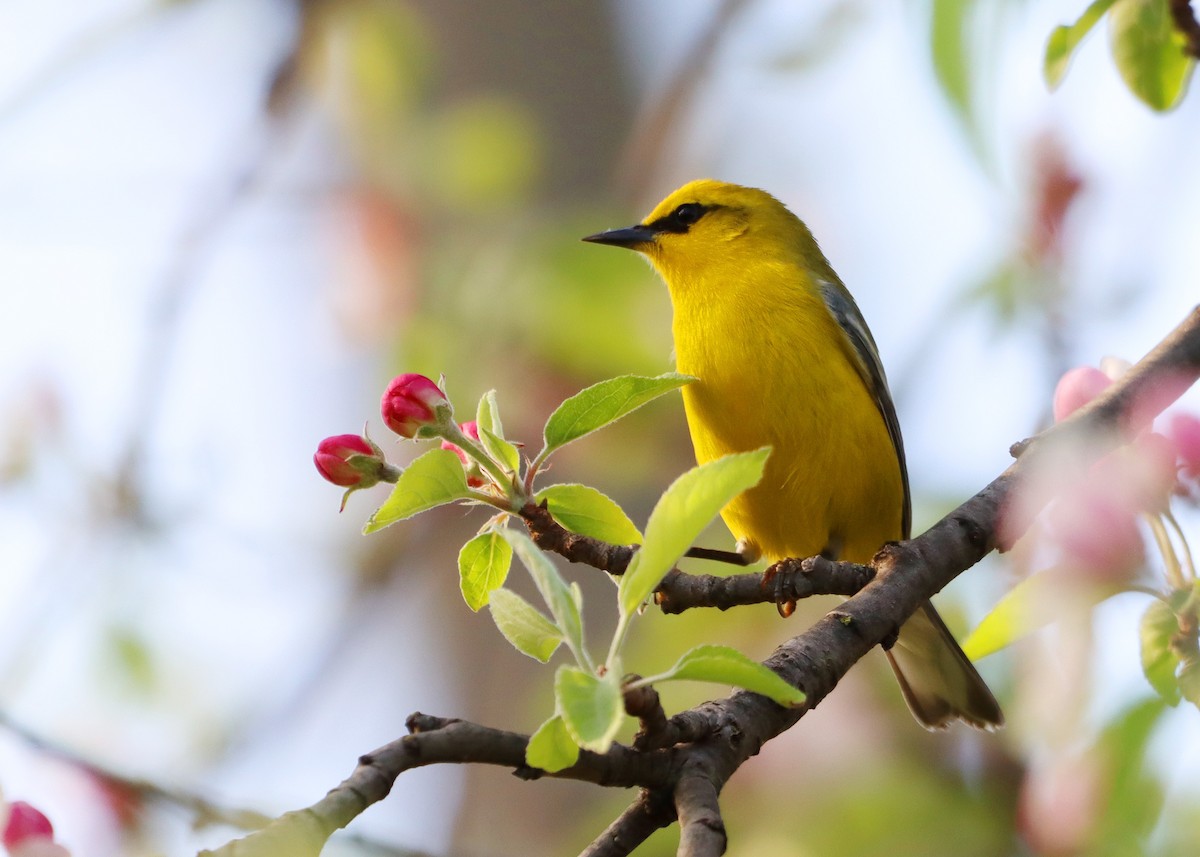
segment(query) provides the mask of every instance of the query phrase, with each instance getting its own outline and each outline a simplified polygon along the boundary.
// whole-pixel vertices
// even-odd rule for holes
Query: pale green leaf
[[[470,496],[461,461],[453,451],[438,448],[429,450],[411,463],[402,473],[390,496],[368,519],[363,532],[371,533],[422,512]]]
[[[642,535],[620,506],[600,491],[582,484],[556,484],[545,488],[538,492],[535,499],[538,503],[545,502],[549,511],[556,521],[570,531],[616,545],[638,544],[642,543]]]
[[[517,473],[520,466],[520,453],[516,446],[485,428],[479,426],[480,441],[484,448],[493,459],[499,462],[502,467],[510,473]]]
[[[584,644],[580,608],[568,586],[550,559],[525,534],[512,530],[506,529],[501,532],[529,572],[539,592],[550,610],[554,622],[578,660],[583,660]]]
[[[1165,111],[1175,106],[1183,95],[1195,64],[1183,51],[1184,39],[1175,27],[1166,0],[1118,0],[1109,13],[1109,26],[1113,58],[1126,84],[1135,95],[1154,110]]]
[[[544,663],[548,660],[563,640],[563,634],[552,622],[520,596],[508,589],[500,588],[491,593],[489,609],[495,623],[502,634],[518,651]]]
[[[487,453],[505,469],[512,473],[518,472],[520,465],[520,453],[516,446],[505,439],[503,427],[500,417],[495,390],[490,390],[482,397],[477,408],[476,422],[481,444]]]
[[[623,703],[621,690],[611,671],[601,678],[574,667],[563,665],[557,670],[555,678],[555,694],[557,709],[571,737],[580,747],[600,753],[608,750],[622,722],[623,714]]]
[[[512,556],[512,547],[497,531],[489,529],[468,541],[460,551],[458,558],[461,591],[466,602],[473,611],[477,611],[487,604],[490,593],[502,586],[509,572]]]
[[[489,391],[482,396],[477,408],[476,421],[478,428],[487,430],[499,437],[504,437],[504,432],[499,412],[495,389]]]
[[[1171,639],[1179,633],[1179,624],[1177,616],[1169,604],[1156,599],[1151,601],[1141,620],[1139,629],[1141,662],[1147,680],[1162,699],[1172,706],[1177,705],[1180,699],[1180,688],[1177,673],[1180,663],[1179,655],[1171,646]]]
[[[1057,566],[1034,574],[1021,581],[1002,598],[963,642],[962,649],[972,661],[982,658],[1006,647],[1055,620],[1066,606],[1069,599],[1076,601],[1073,606],[1093,606],[1117,593],[1119,589],[1083,582]]]
[[[950,103],[968,127],[972,121],[970,51],[968,25],[972,4],[969,0],[931,0],[931,49],[934,68],[937,80]]]
[[[730,647],[718,645],[701,645],[688,651],[667,672],[646,680],[647,684],[673,680],[695,680],[735,686],[761,694],[784,706],[795,707],[803,704],[806,698],[804,692],[790,685],[777,674],[761,663]]]
[[[1178,685],[1182,698],[1200,709],[1200,660],[1191,660],[1183,665],[1179,673]]]
[[[1075,50],[1087,34],[1117,0],[1094,0],[1073,24],[1057,26],[1051,33],[1046,46],[1043,64],[1043,74],[1048,87],[1052,89],[1056,88],[1064,77]]]
[[[526,751],[526,764],[549,773],[554,773],[572,766],[579,759],[580,747],[572,738],[560,716],[556,715],[543,723],[530,739]]]
[[[696,467],[680,476],[663,494],[651,514],[646,527],[644,544],[634,556],[619,585],[620,609],[627,614],[632,613],[654,590],[668,572],[722,508],[738,495],[760,481],[770,449],[763,448],[754,451],[732,454]]]
[[[676,373],[667,373],[656,377],[627,375],[600,382],[585,389],[563,402],[551,415],[545,427],[543,456],[564,445],[615,421],[652,400],[696,379]]]

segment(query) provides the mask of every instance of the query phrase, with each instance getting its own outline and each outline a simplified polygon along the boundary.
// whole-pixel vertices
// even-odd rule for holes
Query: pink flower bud
[[[10,805],[8,819],[2,838],[4,846],[11,852],[31,839],[53,839],[53,826],[44,814],[26,802],[16,801]]]
[[[1166,434],[1174,444],[1179,460],[1186,475],[1193,478],[1200,478],[1200,417],[1186,412],[1177,412],[1171,415]]]
[[[415,438],[422,427],[435,425],[440,421],[438,411],[444,408],[449,414],[449,402],[439,387],[430,379],[422,375],[409,373],[396,377],[388,386],[381,400],[381,412],[384,422],[391,430],[405,438]]]
[[[321,476],[335,485],[343,487],[368,487],[379,481],[378,473],[382,458],[367,439],[357,435],[346,434],[326,438],[320,442],[313,461]],[[362,484],[366,479],[370,485]],[[364,459],[358,456],[369,457]]]
[[[1077,410],[1094,399],[1113,382],[1105,373],[1095,367],[1081,366],[1070,370],[1061,377],[1055,389],[1053,400],[1053,413],[1055,422],[1060,422]]]

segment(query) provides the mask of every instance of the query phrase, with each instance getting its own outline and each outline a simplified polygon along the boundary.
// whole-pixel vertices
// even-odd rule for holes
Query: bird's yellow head
[[[748,266],[764,263],[797,266],[824,276],[829,266],[807,227],[776,198],[761,190],[710,179],[700,179],[687,184],[667,196],[640,224],[587,236],[585,241],[629,248],[644,254],[665,279],[672,293],[694,288],[699,277],[710,278],[715,274],[728,274],[727,283],[738,282]]]

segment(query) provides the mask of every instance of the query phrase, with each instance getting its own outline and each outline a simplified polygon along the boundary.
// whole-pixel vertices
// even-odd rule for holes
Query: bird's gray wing
[[[875,342],[861,313],[851,294],[840,282],[821,280],[817,285],[826,306],[846,335],[844,344],[848,346],[847,353],[871,395],[885,423],[897,456],[903,488],[902,536],[905,540],[911,536],[911,497],[903,443],[898,419]]]

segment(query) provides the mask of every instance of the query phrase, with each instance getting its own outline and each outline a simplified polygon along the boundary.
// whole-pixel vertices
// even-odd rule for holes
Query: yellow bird
[[[640,224],[587,237],[586,241],[628,248],[644,254],[666,282],[674,309],[673,328],[677,369],[699,379],[682,390],[695,456],[702,464],[725,454],[773,446],[761,484],[734,499],[721,514],[745,554],[776,560],[817,554],[866,564],[886,541],[909,538],[911,522],[910,492],[898,420],[874,340],[858,308],[803,222],[772,196],[761,190],[706,179],[691,182],[668,196]],[[1004,722],[999,705],[929,602],[902,626],[897,642],[887,654],[908,705],[919,722],[932,730],[959,718],[979,728],[996,728]]]

